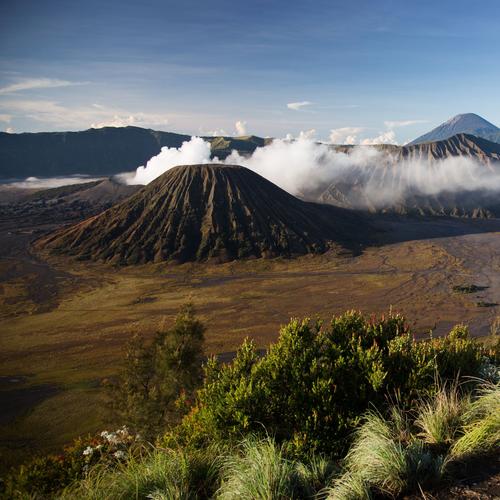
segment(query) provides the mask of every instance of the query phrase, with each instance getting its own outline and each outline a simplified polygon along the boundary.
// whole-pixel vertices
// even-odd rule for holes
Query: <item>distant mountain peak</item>
[[[480,116],[474,113],[463,113],[455,116],[446,121],[443,125],[454,126],[468,127],[472,126],[476,128],[490,128],[494,130],[500,130],[494,125]]]
[[[468,134],[483,138],[493,142],[500,142],[500,129],[480,116],[474,113],[465,113],[456,115],[429,132],[412,141],[409,145],[415,145],[430,142],[445,140],[457,134]]]

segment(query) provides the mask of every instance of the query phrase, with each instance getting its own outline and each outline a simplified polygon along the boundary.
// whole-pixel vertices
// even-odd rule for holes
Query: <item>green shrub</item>
[[[499,445],[500,409],[498,385],[491,384],[468,396],[478,382],[471,379],[482,373],[498,373],[494,356],[471,339],[463,324],[454,328],[446,337],[415,341],[401,316],[392,314],[379,318],[367,318],[353,311],[324,322],[295,319],[281,329],[278,341],[261,357],[252,341],[244,341],[232,363],[222,364],[213,358],[206,363],[204,381],[182,423],[157,439],[157,448],[147,453],[125,429],[78,441],[61,456],[37,459],[6,480],[7,498],[28,498],[32,495],[53,496],[60,489],[75,481],[64,493],[66,498],[205,498],[217,493],[224,498],[306,498],[326,494],[335,499],[368,498],[374,493],[396,495],[420,485],[430,485],[459,462],[492,450]],[[203,328],[187,309],[177,319],[174,333],[159,336],[150,347],[140,345],[130,353],[127,381],[120,396],[134,425],[152,430],[164,428],[165,417],[185,386],[189,397],[197,383]],[[342,456],[354,437],[354,442],[345,462],[345,469],[330,491],[323,490],[337,473],[332,460]],[[459,377],[468,377],[468,384],[453,385]],[[138,390],[146,382],[147,394]]]
[[[339,454],[345,447],[345,440],[356,426],[362,414],[372,405],[381,408],[387,405],[387,397],[396,397],[401,404],[409,406],[424,393],[433,391],[436,374],[444,380],[456,378],[458,374],[476,376],[481,364],[481,349],[468,335],[467,329],[461,326],[455,327],[447,337],[419,342],[413,340],[402,316],[390,314],[379,319],[366,318],[353,311],[333,318],[329,325],[307,320],[293,320],[281,329],[279,338],[262,358],[258,356],[255,345],[247,340],[242,346],[231,364],[219,364],[214,358],[208,362],[205,369],[205,382],[198,394],[197,409],[183,422],[183,427],[197,428],[196,420],[205,424],[216,436],[229,439],[265,430],[280,442],[286,441],[300,456],[311,451]]]
[[[181,307],[172,327],[158,332],[152,343],[147,344],[142,336],[134,336],[127,344],[124,367],[117,380],[108,384],[111,407],[121,420],[148,439],[153,439],[173,421],[178,420],[177,413],[183,413],[190,404],[189,400],[194,390],[201,384],[204,332],[206,327],[195,317],[193,305],[189,303]]]
[[[424,395],[431,395],[436,388],[435,381],[436,377],[443,382],[455,380],[458,376],[465,377],[469,376],[474,377],[479,375],[482,362],[482,346],[470,338],[468,328],[464,325],[457,325],[445,336],[436,338],[430,337],[421,341],[415,341],[408,332],[391,341],[388,369],[388,391],[398,394],[400,401],[410,404]]]

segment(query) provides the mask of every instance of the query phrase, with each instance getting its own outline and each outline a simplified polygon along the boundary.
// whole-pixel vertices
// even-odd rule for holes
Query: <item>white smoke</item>
[[[192,137],[190,141],[184,142],[180,148],[175,148],[163,147],[158,155],[151,158],[146,165],[138,167],[135,173],[132,177],[125,178],[126,184],[147,184],[171,168],[178,165],[200,164],[204,164],[212,162],[210,155],[210,143],[198,137]]]
[[[354,171],[358,174],[357,179],[361,188],[361,194],[358,198],[359,208],[366,208],[366,200],[371,205],[378,208],[391,206],[398,202],[404,202],[407,195],[434,196],[444,193],[451,194],[478,191],[486,191],[492,193],[500,190],[500,165],[496,166],[483,164],[472,158],[463,156],[451,157],[440,160],[427,160],[416,158],[409,158],[398,162],[392,161],[390,156],[378,152],[374,163],[364,168],[356,165],[347,178],[336,179],[332,182],[349,182],[353,177]]]
[[[409,159],[398,161],[387,152],[370,146],[356,146],[340,151],[330,145],[313,141],[308,133],[303,133],[296,139],[276,139],[266,146],[258,148],[248,157],[234,151],[224,160],[225,164],[244,165],[294,195],[318,195],[318,190],[325,189],[332,184],[351,186],[358,191],[361,206],[367,199],[377,207],[398,201],[408,192],[426,195],[435,195],[444,191],[451,192],[481,190],[500,191],[500,167],[484,164],[467,157],[456,157],[440,160]],[[210,143],[198,137],[194,137],[179,148],[164,148],[144,166],[139,167],[136,172],[125,181],[130,184],[147,184],[163,173],[176,165],[220,163],[219,159],[210,157]]]

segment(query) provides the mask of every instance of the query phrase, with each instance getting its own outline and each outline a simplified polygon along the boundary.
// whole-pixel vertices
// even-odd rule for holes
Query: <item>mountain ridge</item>
[[[401,147],[386,145],[373,146],[384,155],[377,164],[361,169],[352,168],[347,174],[326,185],[322,185],[312,193],[305,193],[303,198],[322,203],[326,203],[345,208],[353,208],[372,212],[423,215],[432,215],[488,218],[493,217],[500,217],[500,200],[497,192],[483,189],[457,191],[453,189],[441,191],[435,194],[426,194],[408,188],[407,168],[412,168],[412,162],[424,162],[432,169],[441,160],[463,157],[476,161],[480,167],[491,173],[496,173],[500,177],[500,144],[466,134],[458,134],[446,140]],[[401,193],[400,198],[393,196],[386,200],[376,198],[389,186]],[[337,151],[348,153],[353,149],[350,147],[338,147]]]
[[[84,131],[20,133],[13,133],[0,132],[0,178],[48,177],[81,174],[97,176],[106,176],[134,170],[141,165],[145,165],[149,159],[158,154],[162,147],[180,147],[182,143],[191,139],[191,135],[159,131],[131,126],[125,127],[105,127],[97,129],[92,128]],[[202,137],[211,143],[212,155],[224,160],[234,148],[242,154],[250,154],[258,147],[265,144],[267,140],[256,136],[242,137]]]

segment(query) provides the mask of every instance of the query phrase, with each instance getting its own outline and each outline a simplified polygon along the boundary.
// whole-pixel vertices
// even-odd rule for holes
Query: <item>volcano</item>
[[[500,129],[477,114],[471,113],[467,113],[457,115],[448,120],[426,134],[417,138],[408,145],[410,146],[432,142],[445,140],[458,134],[467,134],[488,140],[494,142],[500,142]]]
[[[124,265],[166,261],[201,261],[213,259],[224,261],[242,258],[251,258],[285,256],[324,252],[331,249],[356,245],[369,234],[370,228],[363,216],[345,209],[301,201],[252,171],[244,167],[211,164],[174,167],[126,200],[104,212],[71,227],[60,230],[39,241],[37,245],[60,253],[74,255],[82,259],[102,260]]]

